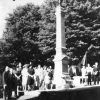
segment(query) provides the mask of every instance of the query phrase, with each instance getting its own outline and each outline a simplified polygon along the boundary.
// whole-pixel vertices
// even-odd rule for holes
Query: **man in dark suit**
[[[15,77],[13,73],[13,69],[11,68],[6,67],[4,72],[3,75],[3,80],[4,94],[4,100],[6,100],[6,97],[8,97],[8,99],[7,100],[11,100],[12,92],[13,91],[15,90]]]
[[[93,67],[93,75],[94,81],[94,85],[96,85],[96,83],[99,84],[99,69],[97,61]]]
[[[34,74],[35,72],[31,65],[30,65],[28,69],[28,81],[27,79],[28,90],[34,89]]]
[[[8,83],[9,78],[8,80],[9,72],[9,68],[10,67],[6,66],[5,71],[3,73],[3,87],[4,91],[3,92],[3,96],[4,100],[6,100],[6,98],[8,94],[8,89],[7,91]]]
[[[11,100],[12,92],[13,91],[17,92],[16,91],[16,88],[17,86],[15,82],[16,82],[14,72],[13,74],[13,69],[11,67],[10,70],[8,77],[8,85],[7,83],[8,88],[7,86],[8,92],[8,100]]]

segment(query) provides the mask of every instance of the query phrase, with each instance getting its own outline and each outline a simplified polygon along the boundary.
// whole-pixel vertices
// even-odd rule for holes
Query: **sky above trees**
[[[32,3],[34,3],[36,5],[41,5],[42,4],[44,0],[14,0],[16,1],[10,0],[0,0],[0,38],[2,38],[3,31],[5,27],[5,18],[7,17],[8,13],[12,13],[13,9],[14,9],[19,6],[24,5],[31,2]]]

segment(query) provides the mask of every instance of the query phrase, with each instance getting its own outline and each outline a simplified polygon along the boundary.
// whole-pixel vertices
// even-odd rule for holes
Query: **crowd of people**
[[[97,61],[91,68],[90,64],[89,63],[85,69],[85,66],[83,66],[81,70],[82,74],[82,77],[81,82],[84,84],[86,82],[89,84],[87,85],[93,85],[91,84],[96,85],[96,84],[99,85],[99,81],[100,79],[99,74],[100,76],[100,72]],[[87,76],[87,80],[86,81],[86,76]]]
[[[20,62],[15,68],[11,68],[8,66],[5,67],[5,71],[3,73],[3,82],[4,92],[4,96],[5,100],[6,100],[6,97],[8,97],[8,100],[10,100],[12,95],[13,90],[16,98],[19,95],[18,92],[20,90],[24,92],[32,90],[41,89],[51,89],[52,87],[53,74],[53,70],[51,66],[48,67],[46,66],[41,67],[41,65],[36,66],[38,67],[33,67],[31,63],[30,64],[26,64],[22,66],[22,65]]]
[[[89,85],[99,85],[100,77],[100,69],[98,63],[99,62],[94,62],[96,63],[92,66],[89,65],[91,64],[87,64],[87,66],[83,65],[82,64],[82,68],[79,68],[75,66],[71,66],[69,69],[69,73],[72,78],[75,76],[78,76],[79,74],[80,78],[80,84]]]
[[[17,63],[19,64],[17,65],[13,68],[12,68],[8,66],[5,67],[5,71],[3,73],[3,80],[4,96],[5,100],[6,100],[7,95],[8,96],[8,100],[10,100],[12,93],[13,90],[15,92],[15,96],[16,98],[19,94],[18,93],[19,90],[24,92],[33,90],[37,90],[41,89],[44,90],[48,89],[52,89],[54,88],[53,79],[54,73],[54,69],[50,66],[45,66],[45,65],[41,67],[41,65],[39,65],[36,67],[33,66],[32,63],[23,65],[23,67],[21,63]],[[74,76],[80,76],[80,84],[85,84],[90,85],[95,84],[93,85],[99,84],[100,78],[100,74],[99,74],[100,72],[98,63],[96,62],[91,68],[90,64],[87,64],[87,66],[84,66],[83,64],[82,68],[78,68],[78,67],[71,65],[73,66],[68,67],[69,75],[72,80],[74,79]],[[66,79],[65,80],[66,82]]]

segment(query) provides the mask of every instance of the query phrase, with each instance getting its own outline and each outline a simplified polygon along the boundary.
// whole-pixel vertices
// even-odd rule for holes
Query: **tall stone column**
[[[54,60],[55,65],[54,74],[54,82],[56,85],[56,87],[60,87],[58,86],[62,85],[62,81],[60,80],[62,80],[62,76],[64,72],[67,72],[67,58],[65,53],[66,49],[66,45],[65,32],[64,18],[64,14],[61,10],[61,8],[60,3],[56,8],[56,54]]]

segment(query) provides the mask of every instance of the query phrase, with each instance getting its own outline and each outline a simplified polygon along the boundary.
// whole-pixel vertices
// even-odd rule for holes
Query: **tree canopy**
[[[41,14],[39,12],[38,13],[39,7],[37,7],[32,4],[28,4],[22,7],[18,7],[13,13],[14,14],[9,14],[9,16],[10,17],[6,18],[7,23],[6,26],[6,30],[4,34],[4,37],[6,41],[7,46],[8,46],[5,52],[5,53],[10,56],[9,57],[13,56],[12,57],[11,63],[12,62],[15,60],[17,60],[23,63],[25,62],[26,63],[37,57],[39,57],[39,53],[41,56],[41,52],[38,48],[38,45],[36,43],[38,39],[37,40],[37,35],[39,31],[39,26],[38,22],[41,18]]]
[[[58,5],[58,0],[47,0],[44,5],[40,6],[36,6],[33,4],[29,4],[22,6],[16,8],[13,12],[8,15],[10,16],[6,18],[6,27],[4,33],[4,42],[0,44],[0,57],[2,61],[8,63],[12,63],[15,61],[19,61],[23,63],[29,63],[31,60],[36,66],[36,64],[40,64],[44,65],[45,64],[49,65],[53,65],[53,61],[55,53],[55,48],[56,34],[56,21],[55,10],[57,3]],[[65,18],[66,38],[66,46],[67,50],[66,54],[69,58],[69,63],[72,64],[78,64],[82,59],[82,58],[88,49],[87,57],[88,61],[88,62],[92,64],[96,61],[100,62],[99,61],[100,57],[100,14],[100,4],[99,0],[67,0],[64,11],[65,13]],[[88,50],[89,46],[91,45],[93,46]]]
[[[19,61],[23,63],[28,63],[31,61],[35,63],[36,64],[53,64],[52,60],[55,53],[54,50],[55,52],[54,46],[55,48],[55,20],[54,11],[50,9],[46,6],[41,6],[41,7],[33,5],[34,4],[27,4],[27,5],[20,7],[16,8],[12,14],[11,15],[10,13],[8,18],[6,18],[6,29],[4,33],[4,38],[6,42],[5,41],[6,46],[4,46],[5,51],[4,49],[3,51],[4,53],[9,60],[8,62],[11,63],[15,61]],[[51,15],[50,13],[51,11]]]
[[[83,56],[90,46],[91,45],[92,45],[91,49],[88,52],[87,57],[88,63],[92,64],[96,61],[100,62],[99,60],[100,58],[100,40],[100,9],[100,2],[96,0],[69,0],[68,4],[67,2],[66,14],[65,19],[66,19],[65,23],[66,27],[66,41],[67,55],[69,55],[71,60],[72,61],[76,63],[80,62]]]

